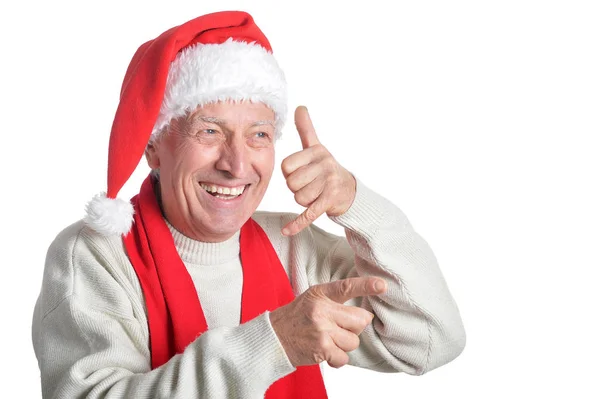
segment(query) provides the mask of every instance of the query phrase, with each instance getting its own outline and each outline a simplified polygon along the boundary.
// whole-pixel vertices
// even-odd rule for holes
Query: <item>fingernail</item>
[[[381,280],[379,280],[374,283],[374,289],[379,292],[380,291],[385,291],[386,287],[385,282]]]
[[[284,228],[283,230],[282,228],[282,234],[286,236],[289,235],[290,231],[288,228]]]

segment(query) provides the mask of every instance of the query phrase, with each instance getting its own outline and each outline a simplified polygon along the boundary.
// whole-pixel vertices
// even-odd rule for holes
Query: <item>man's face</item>
[[[167,219],[178,230],[187,236],[203,242],[221,242],[231,237],[253,214],[263,197],[273,172],[275,155],[274,150],[275,121],[274,112],[262,103],[249,103],[220,102],[198,108],[188,116],[172,121],[167,132],[148,148],[147,159],[151,168],[160,170],[160,183],[162,207]]]

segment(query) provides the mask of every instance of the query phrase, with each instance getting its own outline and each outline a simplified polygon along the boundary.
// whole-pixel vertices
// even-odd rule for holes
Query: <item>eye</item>
[[[271,136],[269,132],[261,131],[257,131],[249,134],[248,138],[248,142],[251,147],[257,148],[261,148],[270,147],[272,144],[272,140]]]
[[[195,134],[193,136],[194,139],[203,144],[214,144],[219,143],[225,140],[225,136],[222,131],[218,128],[210,128],[205,126],[195,130]]]

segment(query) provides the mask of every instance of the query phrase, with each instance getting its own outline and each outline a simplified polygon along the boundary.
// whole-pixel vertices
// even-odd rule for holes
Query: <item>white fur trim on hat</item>
[[[155,139],[161,130],[174,118],[180,117],[202,105],[228,100],[239,101],[248,100],[252,102],[262,102],[274,111],[276,119],[276,137],[280,136],[287,112],[287,95],[285,77],[273,55],[258,44],[235,41],[231,38],[220,44],[199,44],[183,49],[171,64],[168,76],[161,109],[153,130],[151,140]]]
[[[84,218],[84,223],[97,232],[105,236],[128,234],[133,222],[134,209],[131,203],[118,198],[115,199],[107,198],[105,192],[95,196],[86,206],[86,215]]]

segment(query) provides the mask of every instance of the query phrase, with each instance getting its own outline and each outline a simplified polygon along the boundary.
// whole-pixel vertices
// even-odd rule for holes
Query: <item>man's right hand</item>
[[[355,277],[313,286],[289,303],[269,313],[272,326],[284,348],[289,359],[294,367],[319,363],[326,360],[331,367],[338,368],[348,363],[349,359],[347,353],[357,348],[360,342],[358,336],[371,322],[374,315],[366,310],[358,307],[342,305],[347,301],[356,297],[382,294],[387,290],[385,280],[374,277]]]

